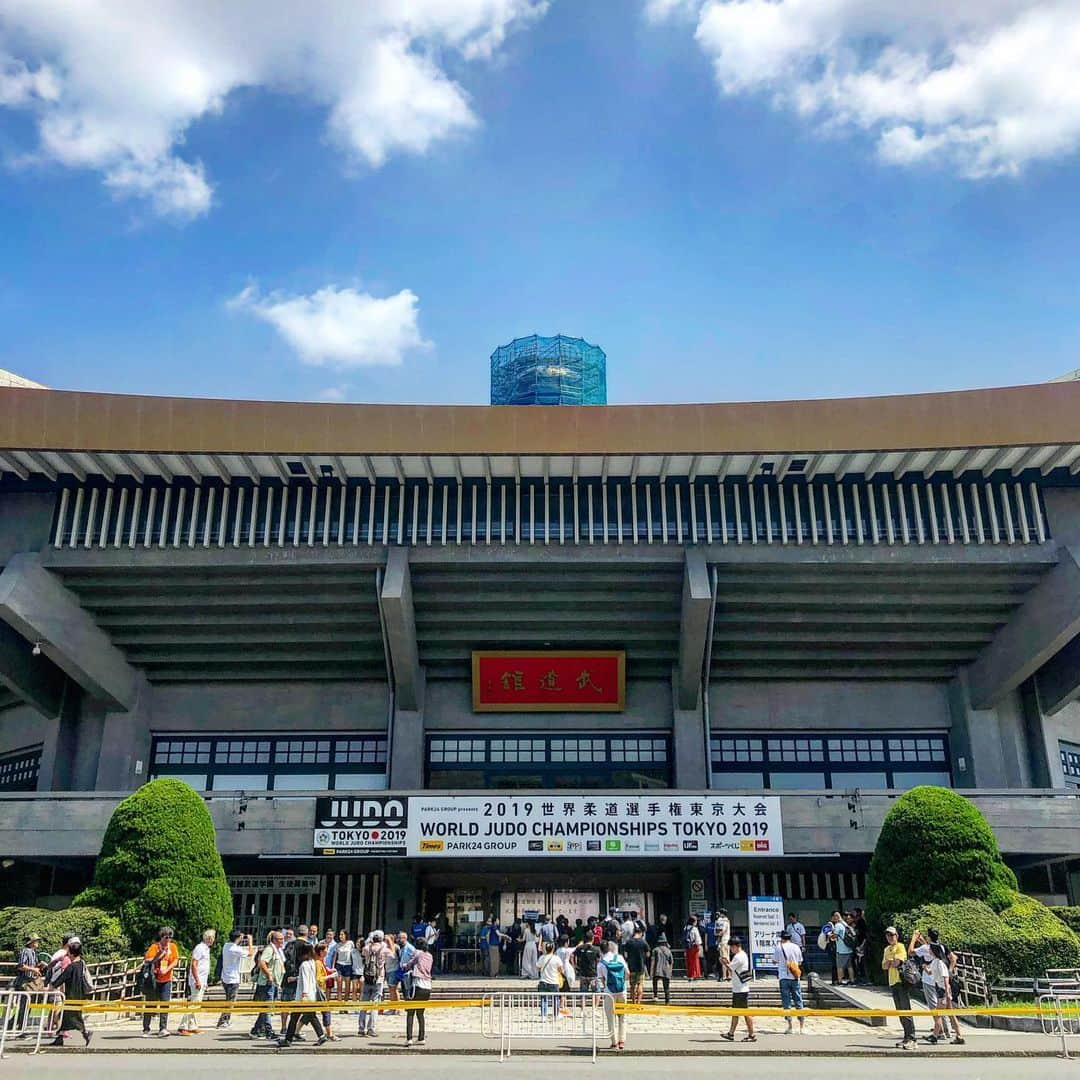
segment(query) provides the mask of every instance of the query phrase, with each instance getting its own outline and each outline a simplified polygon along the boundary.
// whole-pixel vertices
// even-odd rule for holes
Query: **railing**
[[[108,1001],[133,999],[141,996],[137,984],[139,971],[144,961],[142,956],[118,960],[102,961],[86,964],[87,969],[96,987],[95,998]],[[172,983],[174,993],[182,993],[187,981],[188,960],[182,957],[174,968]],[[0,991],[12,990],[17,966],[15,962],[2,962],[0,966]]]
[[[590,1043],[592,1059],[595,1064],[600,1040],[613,1038],[614,997],[610,994],[565,992],[547,994],[534,991],[488,994],[482,999],[481,1032],[483,1037],[500,1039],[500,1061],[511,1057],[513,1040],[580,1040]]]
[[[1046,994],[1040,994],[1037,1000],[1043,1033],[1061,1038],[1063,1058],[1070,1059],[1068,1038],[1080,1036],[1080,991],[1057,990]]]
[[[25,990],[8,990],[0,994],[0,1058],[4,1057],[8,1038],[35,1038],[33,1054],[39,1052],[43,1036],[54,1036],[58,1029],[64,995],[58,990],[29,991]]]

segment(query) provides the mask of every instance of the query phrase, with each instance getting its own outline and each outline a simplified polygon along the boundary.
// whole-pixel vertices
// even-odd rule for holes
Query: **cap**
[[[28,932],[25,938],[26,943],[29,944],[33,942],[41,940],[40,935],[34,932]]]
[[[896,928],[892,926],[890,926],[885,929],[884,933],[887,935],[891,934],[898,937],[898,932]]]
[[[729,939],[729,946],[742,946],[742,941],[740,937],[736,936]]]

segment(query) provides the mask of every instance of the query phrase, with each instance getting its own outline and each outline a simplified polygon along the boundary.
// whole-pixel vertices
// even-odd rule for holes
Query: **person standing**
[[[413,952],[402,964],[403,969],[407,971],[412,983],[413,1001],[429,1001],[432,994],[433,960],[425,942],[418,941]],[[415,1013],[418,1029],[418,1045],[425,1044],[425,1008],[408,1008],[406,1018],[406,1047],[411,1047]]]
[[[781,1007],[785,1010],[800,1010],[804,1008],[801,990],[801,976],[804,959],[802,949],[792,943],[792,934],[786,929],[780,933],[780,941],[774,950],[774,962],[777,968],[781,999]],[[804,1016],[797,1017],[799,1035],[804,1032]],[[792,1034],[793,1030],[790,1015],[787,1020],[785,1034]]]
[[[252,936],[233,929],[230,934],[229,942],[222,949],[221,982],[226,1002],[235,1002],[238,996],[242,977],[242,968],[250,959],[254,952]],[[218,1029],[228,1029],[231,1025],[231,1013],[225,1012],[220,1015],[216,1025]]]
[[[855,954],[855,973],[857,981],[868,983],[869,979],[867,964],[867,958],[870,954],[870,943],[869,926],[862,908],[855,908],[853,926],[855,930],[857,943]]]
[[[486,939],[487,947],[487,975],[492,978],[497,978],[500,971],[501,951],[505,937],[495,916],[492,915],[482,933]]]
[[[327,928],[324,934],[323,941],[326,946],[326,950],[324,963],[328,973],[336,974],[335,960],[337,948],[337,941],[334,932],[331,928]]]
[[[833,917],[832,927],[835,940],[836,956],[836,964],[841,986],[848,985],[854,982],[854,933],[842,913],[836,912]]]
[[[729,940],[732,999],[732,1008],[738,1010],[747,1010],[749,1006],[749,993],[752,974],[749,958],[743,949],[741,939],[736,937]],[[747,1012],[744,1017],[747,1033],[741,1041],[745,1042],[757,1042],[752,1018]],[[729,1031],[721,1036],[728,1041],[733,1043],[738,1024],[739,1015],[732,1015]]]
[[[394,933],[385,937],[386,953],[385,973],[386,977],[386,985],[390,1002],[400,1002],[401,996],[399,987],[402,979],[397,941]],[[398,1015],[398,1009],[379,1010],[381,1015]]]
[[[313,948],[305,936],[297,941],[296,956],[298,962],[295,1001],[314,1004],[317,1000],[317,979]],[[322,1045],[328,1040],[319,1015],[313,1010],[305,1012],[291,1010],[286,1033],[276,1041],[279,1048],[288,1048],[295,1039],[301,1024],[310,1024],[315,1032],[317,1039],[316,1045]]]
[[[146,1000],[160,1002],[164,1007],[159,1012],[159,1022],[158,1037],[166,1037],[170,1034],[168,1030],[168,1004],[171,1000],[173,974],[179,959],[178,949],[173,939],[173,929],[169,927],[162,927],[159,932],[157,941],[149,947],[144,955],[144,962],[151,965],[152,979],[147,986],[151,994]],[[143,1037],[149,1037],[152,1015],[149,1010],[143,1013]]]
[[[550,915],[545,914],[541,923],[538,929],[539,939],[539,944],[550,944],[554,946],[557,936],[557,932],[556,927],[552,921]]]
[[[629,1001],[640,1005],[643,1001],[645,974],[648,968],[650,951],[644,937],[644,930],[639,924],[634,930],[632,937],[623,947],[623,954],[630,978]]]
[[[730,977],[730,950],[731,924],[728,912],[721,908],[715,913],[713,921],[717,945],[717,960],[718,964],[717,981]]]
[[[573,965],[578,977],[582,992],[590,992],[596,989],[597,964],[600,956],[599,947],[594,943],[591,935],[587,934],[582,942],[573,951]]]
[[[883,952],[882,970],[886,971],[895,1009],[899,1011],[910,1011],[911,1005],[908,987],[901,974],[901,969],[907,959],[907,950],[899,940],[896,928],[891,926],[885,929],[886,946]],[[900,1016],[900,1023],[903,1030],[903,1040],[896,1045],[905,1050],[913,1050],[916,1045],[916,1034],[912,1016]]]
[[[614,941],[608,941],[605,945],[605,951],[598,967],[598,984],[605,994],[603,1002],[607,1026],[611,1033],[611,1048],[620,1051],[625,1048],[625,1013],[615,1011],[616,1002],[627,1003],[626,987],[627,969]]]
[[[203,932],[200,943],[192,950],[188,967],[187,996],[189,1004],[197,1005],[202,1002],[209,981],[210,965],[210,951],[216,939],[216,930],[208,929]],[[178,1033],[182,1035],[196,1035],[199,1031],[197,1009],[191,1009],[181,1017]]]
[[[578,979],[574,964],[574,952],[568,936],[564,934],[560,937],[556,953],[563,965],[563,976],[565,981],[566,989],[571,992],[577,991]]]
[[[69,940],[68,951],[70,962],[59,974],[54,986],[63,991],[67,1000],[78,1001],[89,1000],[96,989],[83,960],[81,942],[75,937]],[[89,1046],[92,1038],[92,1033],[87,1031],[81,1009],[72,1009],[65,1007],[59,1029],[51,1046],[64,1046],[65,1032],[72,1030],[79,1031],[83,1036],[85,1046]]]
[[[656,945],[652,952],[652,966],[653,1002],[658,999],[658,984],[662,984],[664,991],[664,1005],[670,1005],[670,984],[674,968],[673,956],[666,934],[660,934],[657,939]]]
[[[551,1006],[553,1014],[557,1018],[559,1010],[559,990],[564,975],[562,960],[556,955],[553,943],[544,940],[542,954],[538,963],[538,992],[540,996],[540,1010],[542,1018],[547,1015]]]
[[[398,959],[402,980],[402,995],[405,1000],[412,1000],[414,985],[409,962],[416,953],[417,947],[409,941],[408,935],[403,931],[399,931],[397,935]]]
[[[538,980],[539,940],[534,923],[530,921],[526,925],[524,930],[522,958],[520,975],[523,979]]]
[[[371,1003],[372,1007],[360,1010],[358,1026],[358,1035],[374,1037],[376,1033],[377,1009],[373,1006],[382,1000],[386,978],[386,966],[389,951],[385,944],[383,932],[376,929],[360,954],[361,972],[363,983],[360,1003]]]
[[[805,950],[806,929],[804,924],[799,919],[798,912],[789,912],[786,929],[791,936],[791,942],[801,950]]]
[[[13,986],[13,990],[32,992],[44,988],[44,972],[45,966],[38,958],[37,947],[40,943],[40,936],[35,933],[28,933],[24,940],[24,945],[19,954]],[[23,1033],[23,1025],[28,1006],[28,998],[18,998],[18,1007],[8,1022],[8,1030],[17,1029],[20,1037]]]
[[[267,943],[260,953],[256,965],[255,988],[253,1000],[261,1002],[271,1003],[279,1000],[285,968],[284,946],[285,942],[283,931],[272,931],[267,936]],[[275,1036],[271,1015],[269,1011],[259,1014],[250,1033],[251,1037],[273,1040]]]
[[[335,953],[334,964],[339,977],[337,993],[344,1002],[350,1001],[353,997],[355,976],[354,971],[354,965],[356,958],[355,944],[344,928],[338,931],[337,949]]]
[[[701,963],[702,939],[695,915],[690,915],[684,930],[684,941],[686,960],[686,971],[688,981],[692,982],[702,978]]]

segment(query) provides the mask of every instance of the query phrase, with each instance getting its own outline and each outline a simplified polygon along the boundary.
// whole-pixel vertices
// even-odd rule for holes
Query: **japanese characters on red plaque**
[[[473,679],[473,707],[475,712],[549,711],[592,712],[619,712],[625,708],[625,652],[621,650],[587,652],[555,651],[474,651],[472,655]]]

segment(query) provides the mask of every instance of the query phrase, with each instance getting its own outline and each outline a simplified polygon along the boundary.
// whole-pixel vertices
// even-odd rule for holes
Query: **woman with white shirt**
[[[357,959],[357,953],[354,941],[349,936],[345,929],[341,929],[338,934],[338,943],[334,958],[334,965],[338,975],[338,985],[337,990],[341,1000],[348,1001],[356,997],[357,978],[354,967]]]
[[[556,954],[563,964],[563,975],[566,983],[566,987],[570,992],[577,989],[577,979],[573,961],[573,950],[570,946],[569,938],[564,934],[560,939]]]
[[[297,942],[297,957],[299,961],[296,1001],[314,1004],[318,999],[316,963],[314,959],[314,950],[309,942]],[[295,1038],[299,1026],[304,1023],[310,1024],[316,1033],[317,1039],[316,1045],[322,1045],[328,1040],[318,1013],[313,1009],[303,1013],[296,1011],[290,1013],[287,1031],[284,1037],[277,1040],[278,1048],[288,1048]]]
[[[408,959],[401,963],[401,970],[411,975],[413,991],[412,1001],[426,1001],[430,999],[432,991],[432,980],[433,958],[426,942],[418,940],[415,945],[415,950]],[[425,1044],[425,1008],[409,1008],[406,1017],[406,1047],[411,1047],[414,1019],[414,1013],[418,1022],[418,1045]]]

